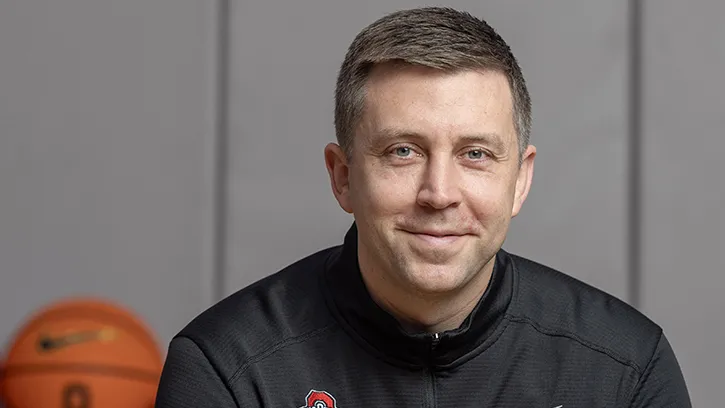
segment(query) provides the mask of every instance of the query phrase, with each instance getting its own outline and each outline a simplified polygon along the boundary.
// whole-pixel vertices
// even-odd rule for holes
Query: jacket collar
[[[361,276],[357,256],[357,229],[354,223],[346,234],[344,243],[325,268],[323,279],[327,301],[336,317],[347,331],[367,350],[389,361],[416,367],[445,367],[460,364],[477,355],[493,342],[502,326],[503,318],[512,298],[514,268],[510,257],[503,249],[497,253],[494,268],[489,286],[471,313],[459,328],[436,334],[426,333],[408,334],[393,316],[377,305],[371,297]]]

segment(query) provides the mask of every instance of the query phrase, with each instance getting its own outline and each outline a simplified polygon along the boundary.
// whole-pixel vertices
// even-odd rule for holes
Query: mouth
[[[452,244],[463,239],[468,234],[451,231],[414,230],[403,230],[407,233],[429,245],[438,246],[444,246]]]

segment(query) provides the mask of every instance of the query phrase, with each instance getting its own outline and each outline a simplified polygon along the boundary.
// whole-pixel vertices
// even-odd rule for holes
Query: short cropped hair
[[[352,157],[353,137],[364,108],[365,98],[365,85],[373,65],[391,62],[422,66],[452,72],[467,70],[493,70],[501,72],[507,77],[512,94],[514,126],[518,136],[519,161],[529,143],[531,123],[531,101],[521,69],[509,46],[487,22],[468,13],[445,7],[425,7],[394,12],[382,17],[365,28],[357,35],[348,50],[340,69],[336,84],[334,121],[337,141],[347,156]]]

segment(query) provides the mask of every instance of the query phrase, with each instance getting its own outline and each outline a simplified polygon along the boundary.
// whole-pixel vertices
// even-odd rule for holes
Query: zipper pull
[[[431,345],[431,349],[435,349],[440,339],[440,334],[438,333],[434,333],[432,337]]]

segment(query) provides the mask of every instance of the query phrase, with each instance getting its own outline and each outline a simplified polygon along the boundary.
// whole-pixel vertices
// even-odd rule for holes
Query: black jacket
[[[228,297],[197,317],[172,340],[158,391],[156,408],[256,407],[285,408],[316,407],[363,408],[410,407],[585,408],[662,407],[685,408],[691,405],[681,371],[671,348],[660,327],[623,302],[562,273],[501,250],[498,254],[490,286],[472,313],[458,329],[440,334],[406,334],[392,317],[376,305],[366,290],[357,265],[356,227],[352,226],[342,246],[327,249],[308,257]]]

